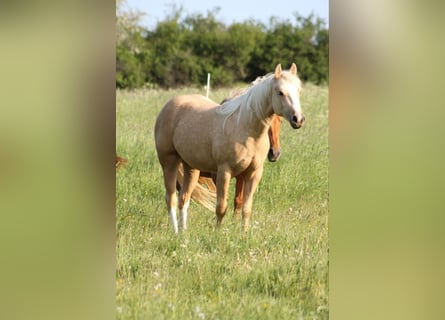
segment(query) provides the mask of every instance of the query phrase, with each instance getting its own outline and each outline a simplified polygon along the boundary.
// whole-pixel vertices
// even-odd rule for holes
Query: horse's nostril
[[[298,122],[298,119],[296,115],[295,114],[292,118],[293,123],[294,122]]]
[[[273,162],[277,161],[281,154],[281,150],[280,149],[276,149],[270,148],[268,154],[268,160],[272,162]]]

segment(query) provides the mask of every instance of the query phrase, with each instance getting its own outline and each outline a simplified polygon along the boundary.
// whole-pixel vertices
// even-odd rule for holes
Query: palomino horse
[[[216,174],[201,172],[198,182],[198,184],[192,193],[191,198],[210,210],[215,211],[214,204],[216,200]],[[281,151],[279,135],[280,131],[282,118],[276,115],[274,115],[272,119],[271,124],[268,131],[269,143],[270,144],[269,151],[267,156],[269,161],[273,162],[277,161],[281,154]],[[234,202],[234,213],[236,217],[240,217],[243,198],[244,184],[244,180],[242,175],[236,177],[236,182]],[[221,105],[237,96],[241,95],[246,89],[237,89],[232,92],[230,96],[222,101]],[[178,177],[177,190],[180,191],[181,186],[183,179],[183,172],[182,163],[178,168]],[[206,185],[207,189],[202,188],[202,185]],[[255,84],[260,78],[251,83]]]
[[[289,121],[293,129],[301,128],[305,120],[300,104],[301,82],[297,75],[297,67],[293,63],[289,71],[283,71],[280,64],[275,68],[275,72],[264,77],[259,82],[247,89],[245,93],[225,103],[221,106],[215,103],[210,108],[208,105],[210,100],[200,95],[179,96],[172,99],[164,106],[157,118],[155,126],[155,141],[158,158],[163,170],[167,206],[174,231],[178,233],[178,223],[176,215],[176,207],[180,212],[180,226],[185,230],[191,194],[197,184],[200,171],[216,173],[216,187],[217,199],[216,208],[217,226],[220,226],[227,209],[228,190],[230,178],[242,175],[245,183],[242,210],[242,228],[246,231],[249,226],[254,192],[262,176],[264,162],[268,152],[267,132],[274,114],[281,116]],[[184,169],[184,181],[179,196],[179,204],[176,192],[177,169],[181,161]]]

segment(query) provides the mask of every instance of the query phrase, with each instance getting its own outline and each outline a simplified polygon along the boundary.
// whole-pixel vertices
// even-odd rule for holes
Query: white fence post
[[[207,91],[206,95],[207,99],[209,97],[210,85],[210,73],[208,73],[207,76],[207,87],[206,85]]]

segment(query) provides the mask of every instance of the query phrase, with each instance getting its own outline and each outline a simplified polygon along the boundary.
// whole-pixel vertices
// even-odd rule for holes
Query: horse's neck
[[[266,134],[270,126],[274,112],[272,107],[270,89],[270,85],[266,82],[258,85],[249,92],[246,98],[245,105],[240,111],[239,120],[240,125],[245,128],[249,128],[249,135],[253,137],[259,137]]]

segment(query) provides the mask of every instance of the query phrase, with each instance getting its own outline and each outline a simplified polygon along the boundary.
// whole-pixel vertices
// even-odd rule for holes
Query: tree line
[[[277,63],[282,63],[284,68],[288,68],[293,61],[297,64],[301,80],[321,84],[328,82],[329,31],[323,20],[311,14],[307,17],[294,13],[295,22],[271,17],[268,25],[253,20],[227,25],[217,19],[218,8],[203,14],[195,14],[183,15],[183,10],[175,8],[165,20],[158,23],[152,31],[139,26],[140,13],[117,11],[116,68],[116,88],[135,88],[150,86],[166,88],[204,84],[207,78],[207,73],[211,73],[212,86],[227,86],[239,82],[249,82],[260,76],[272,71]]]

